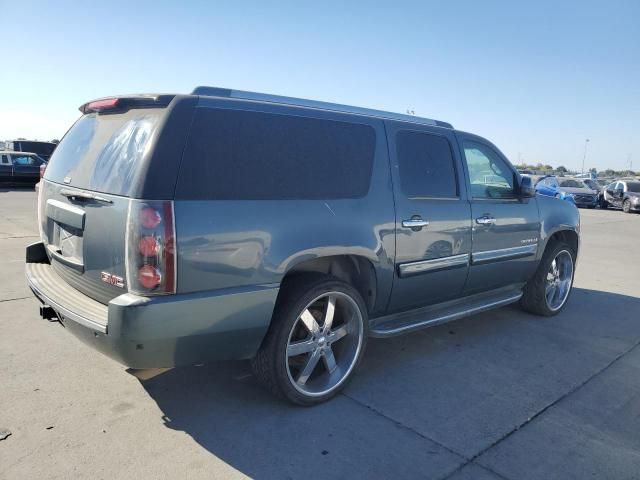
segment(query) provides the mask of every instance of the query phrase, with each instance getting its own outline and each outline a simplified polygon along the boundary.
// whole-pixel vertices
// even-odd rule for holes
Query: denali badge
[[[124,279],[121,277],[112,274],[107,272],[101,272],[101,279],[102,281],[120,288],[124,288]]]

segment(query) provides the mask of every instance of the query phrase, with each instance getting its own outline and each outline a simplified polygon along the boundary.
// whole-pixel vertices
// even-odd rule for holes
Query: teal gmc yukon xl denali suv
[[[45,319],[56,320],[89,345],[131,368],[177,367],[229,359],[251,359],[256,377],[275,394],[297,404],[313,405],[333,397],[352,375],[363,355],[368,337],[390,337],[517,302],[527,311],[544,316],[555,315],[564,307],[571,291],[579,245],[579,213],[573,204],[536,194],[528,178],[522,177],[491,142],[440,121],[341,105],[211,87],[198,87],[190,95],[137,95],[103,98],[80,106],[81,116],[56,148],[39,189],[38,214],[41,241],[26,248],[26,275]]]

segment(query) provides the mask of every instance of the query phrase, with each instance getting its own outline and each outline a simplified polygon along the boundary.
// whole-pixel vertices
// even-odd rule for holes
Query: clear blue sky
[[[640,1],[467,1],[369,2],[162,2],[40,2],[0,0],[3,35],[0,51],[4,74],[0,76],[0,139],[20,136],[47,139],[61,137],[79,113],[76,108],[86,100],[118,93],[161,92],[189,92],[195,85],[212,85],[295,96],[402,112],[409,108],[421,115],[451,122],[457,128],[483,135],[496,143],[512,161],[542,162],[576,168],[581,166],[585,138],[589,138],[587,167],[625,169],[631,153],[634,169],[640,169]]]

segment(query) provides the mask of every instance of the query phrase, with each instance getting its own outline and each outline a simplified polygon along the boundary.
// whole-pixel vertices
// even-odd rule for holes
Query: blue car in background
[[[574,197],[561,190],[557,177],[553,175],[548,175],[544,176],[532,176],[533,184],[534,182],[536,192],[541,195],[549,196],[565,200],[575,204],[575,200]]]

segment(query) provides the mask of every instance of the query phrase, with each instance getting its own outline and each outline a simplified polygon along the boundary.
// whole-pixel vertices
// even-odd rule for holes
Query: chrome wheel
[[[553,260],[547,273],[545,289],[545,296],[547,305],[550,310],[555,311],[559,310],[564,304],[569,294],[572,284],[574,269],[573,259],[569,251],[565,250],[561,250]]]
[[[317,297],[304,308],[293,325],[288,337],[285,362],[289,379],[294,388],[305,395],[312,396],[324,395],[339,387],[350,374],[356,363],[362,346],[364,329],[362,315],[357,303],[349,296],[340,292],[327,292]]]

